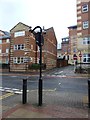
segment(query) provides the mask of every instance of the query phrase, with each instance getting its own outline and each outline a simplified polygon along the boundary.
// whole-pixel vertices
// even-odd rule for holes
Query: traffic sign
[[[74,61],[75,60],[77,60],[77,55],[75,53],[73,56]]]

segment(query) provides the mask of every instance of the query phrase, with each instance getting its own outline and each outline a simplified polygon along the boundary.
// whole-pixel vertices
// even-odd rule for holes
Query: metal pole
[[[39,62],[40,68],[40,75],[39,79],[38,92],[38,101],[39,99],[38,103],[40,107],[42,104],[42,44],[41,46],[43,38],[42,35],[42,28],[40,26],[36,26],[33,30],[30,31],[35,35],[36,42],[39,47],[40,51],[40,64]],[[33,31],[38,28],[39,28],[40,30],[40,32],[36,33]]]
[[[42,45],[39,46],[40,50],[40,72],[39,85],[39,90],[38,88],[39,92],[38,90],[39,94],[39,106],[43,105],[42,104]]]
[[[88,106],[90,109],[90,80],[88,80]]]
[[[27,79],[23,79],[23,89],[22,98],[22,102],[24,105],[27,101]]]

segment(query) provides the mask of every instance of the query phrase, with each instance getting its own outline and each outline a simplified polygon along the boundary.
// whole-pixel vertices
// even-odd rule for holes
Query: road
[[[89,79],[85,78],[74,78],[76,77],[71,78],[63,77],[55,76],[51,75],[53,76],[44,76],[42,77],[43,81],[43,88],[45,89],[49,89],[53,90],[55,89],[57,91],[71,91],[69,90],[73,91],[85,93],[87,93],[87,80]],[[18,89],[22,90],[23,78],[27,78],[27,76],[15,76],[3,75],[2,80],[2,87],[7,89],[9,88],[14,89]],[[28,77],[27,84],[28,90],[33,90],[38,89],[38,84],[39,76],[30,76],[32,77]]]
[[[73,76],[74,74],[72,70],[72,67],[70,67],[68,72],[68,68],[66,69],[63,68],[59,69],[55,69],[46,73],[44,73],[42,78],[43,80],[43,90],[44,94],[43,96],[45,100],[45,96],[51,96],[51,98],[55,104],[55,101],[60,104],[68,104],[69,106],[72,105],[79,107],[82,107],[86,101],[86,100],[88,93],[88,87],[87,82],[88,78],[84,77],[76,76],[78,75]],[[35,97],[33,101],[33,93],[36,94],[37,94],[38,85],[39,75],[33,75],[17,74],[3,74],[2,79],[2,85],[0,89],[2,92],[2,98],[1,96],[0,100],[2,100],[3,106],[3,111],[7,110],[7,106],[11,107],[16,105],[19,101],[20,103],[22,99],[21,97],[22,89],[22,82],[23,78],[27,78],[28,80],[27,85],[28,91],[30,94],[30,102],[32,103],[36,102],[35,99],[36,99]],[[48,100],[48,104],[50,104],[50,100]],[[54,99],[57,98],[56,100]]]

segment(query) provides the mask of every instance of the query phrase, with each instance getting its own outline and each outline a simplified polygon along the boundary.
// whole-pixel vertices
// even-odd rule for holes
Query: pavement
[[[73,98],[72,99],[70,95],[68,99],[67,96],[68,98],[68,93],[63,93],[62,92],[62,97],[57,94],[61,94],[60,93],[53,91],[47,92],[49,91],[44,91],[43,93],[43,97],[42,106],[39,106],[38,103],[38,92],[37,94],[38,90],[37,92],[33,91],[34,92],[30,92],[27,94],[28,98],[26,104],[23,104],[22,101],[18,101],[16,105],[10,108],[4,108],[7,106],[3,106],[2,110],[3,109],[9,109],[4,112],[3,112],[2,116],[3,118],[2,120],[5,118],[88,118],[89,116],[89,108],[87,106],[87,100],[86,103],[82,101],[78,100],[78,98]],[[66,96],[63,97],[63,95],[64,95]],[[75,99],[75,101],[73,100]]]
[[[83,119],[89,119],[90,115],[90,109],[88,107],[88,100],[87,98],[79,99],[80,96],[77,96],[81,94],[76,93],[72,93],[72,91],[71,90],[71,95],[68,95],[68,92],[66,92],[62,93],[62,96],[59,92],[53,91],[44,91],[43,94],[42,106],[39,106],[38,103],[38,91],[33,91],[28,93],[27,94],[27,100],[26,104],[22,104],[22,102],[20,101],[17,102],[15,106],[9,108],[5,106],[1,106],[3,110],[5,109],[6,111],[2,113],[1,120],[4,120],[8,118],[13,118],[11,119],[20,118],[37,118],[41,119],[40,118],[44,119],[45,118],[50,119],[55,118],[59,119],[60,118],[68,118],[73,119],[73,118],[85,120]],[[71,74],[69,73],[68,69],[65,68],[66,70],[69,74],[69,76],[77,76],[75,73]],[[79,74],[78,76],[80,76],[88,77],[89,76]],[[54,72],[57,71],[56,68]],[[50,72],[51,74],[51,71]],[[6,110],[7,109],[9,110]]]

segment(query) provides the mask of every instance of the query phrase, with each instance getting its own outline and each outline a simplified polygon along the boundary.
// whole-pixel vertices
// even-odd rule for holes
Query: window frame
[[[90,53],[86,53],[84,54],[83,55],[83,63],[90,63],[90,61],[87,60],[90,60]]]
[[[14,33],[14,37],[25,36],[25,31],[18,31]]]
[[[13,59],[13,63],[16,64],[23,64],[24,62],[24,57],[14,57]]]
[[[83,29],[88,29],[89,27],[89,21],[83,21]]]
[[[8,39],[6,39],[6,43],[9,43],[11,41]]]
[[[6,53],[9,53],[9,48],[6,48]]]
[[[89,45],[90,43],[90,37],[84,37],[83,40],[83,44],[85,45]]]
[[[14,50],[24,50],[24,46],[26,45],[22,44],[17,44],[19,45],[14,45]]]
[[[88,4],[84,4],[83,6],[82,4],[82,12],[85,13],[83,12],[88,12]],[[86,7],[85,8],[85,6],[86,6]]]

